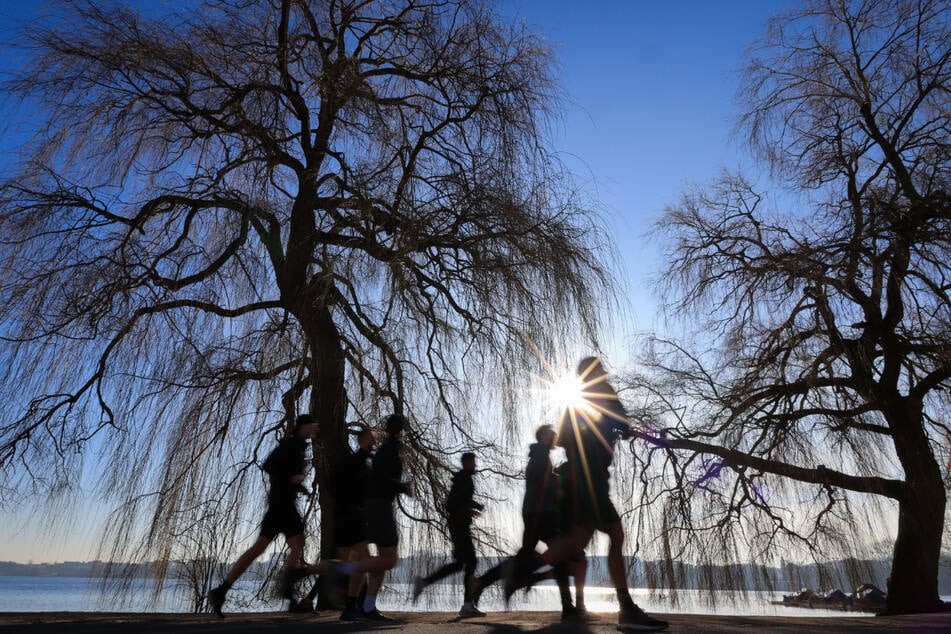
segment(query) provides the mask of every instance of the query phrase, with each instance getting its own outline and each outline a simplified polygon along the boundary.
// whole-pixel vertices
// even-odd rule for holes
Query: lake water
[[[89,611],[120,612],[190,612],[188,596],[184,590],[168,583],[156,601],[151,601],[151,587],[141,580],[118,601],[101,592],[95,580],[70,577],[28,577],[0,576],[0,612]],[[783,607],[771,605],[769,601],[782,599],[779,593],[751,592],[743,594],[726,592],[718,594],[716,606],[712,605],[708,594],[693,590],[657,591],[634,589],[632,593],[636,602],[648,612],[801,616],[861,616],[861,613]],[[428,588],[414,606],[411,600],[411,586],[407,584],[387,584],[377,602],[382,611],[457,611],[461,605],[462,587],[456,584],[437,584]],[[242,580],[229,592],[226,612],[264,612],[282,610],[282,603],[274,597],[254,597],[258,586],[252,581]],[[509,609],[519,611],[554,611],[559,609],[557,589],[550,581],[535,587],[527,596],[520,592],[514,597]],[[590,587],[585,590],[588,610],[599,612],[614,612],[618,608],[613,588]],[[480,608],[487,611],[501,611],[505,610],[500,590],[495,587],[486,591],[480,602]]]

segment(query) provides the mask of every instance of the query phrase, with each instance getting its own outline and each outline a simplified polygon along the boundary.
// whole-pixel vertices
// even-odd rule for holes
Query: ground
[[[339,622],[337,613],[328,613],[304,616],[279,613],[232,614],[223,620],[209,615],[101,613],[0,613],[0,634],[11,632],[30,634],[165,634],[189,632],[204,634],[249,634],[253,633],[310,634],[317,632],[344,633],[382,631],[427,634],[513,634],[521,632],[536,632],[548,634],[608,634],[616,632],[616,615],[604,614],[599,622],[584,626],[560,624],[557,612],[495,612],[483,618],[460,621],[453,614],[425,612],[389,613],[401,623],[376,627],[365,622],[351,623]],[[655,614],[671,623],[669,632],[689,634],[725,633],[762,634],[778,633],[799,634],[826,634],[843,632],[863,634],[951,632],[951,614],[918,615],[895,617],[784,617],[708,615]]]

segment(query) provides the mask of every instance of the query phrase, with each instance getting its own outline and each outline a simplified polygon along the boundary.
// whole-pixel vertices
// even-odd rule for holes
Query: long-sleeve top
[[[270,481],[270,487],[268,495],[268,502],[269,506],[291,505],[295,503],[297,493],[303,490],[303,486],[299,483],[292,482],[293,476],[302,475],[306,472],[306,456],[307,440],[296,435],[283,438],[278,445],[268,456],[262,466],[263,470],[268,473]]]
[[[608,468],[613,462],[614,446],[619,438],[631,437],[632,432],[630,423],[616,392],[605,379],[585,389],[585,398],[592,412],[577,410],[573,415],[567,411],[563,417],[558,432],[558,444],[565,449],[567,461],[573,464],[584,464],[590,476],[608,478]]]
[[[390,438],[381,445],[373,456],[372,465],[367,491],[367,497],[393,501],[398,494],[406,492],[407,488],[402,482],[402,471],[403,467],[401,455],[402,443],[395,439]]]
[[[364,449],[360,449],[344,457],[333,473],[332,490],[338,509],[357,509],[362,508],[366,496],[370,473],[370,467],[368,463],[373,455]]]
[[[455,524],[471,524],[473,511],[480,511],[485,507],[473,499],[475,492],[472,472],[462,469],[454,474],[446,502],[446,511],[449,522]]]
[[[546,445],[539,443],[533,443],[529,450],[529,459],[525,472],[525,492],[522,509],[523,514],[549,512],[554,511],[556,506],[557,486],[557,476],[553,471],[550,455],[550,448]]]

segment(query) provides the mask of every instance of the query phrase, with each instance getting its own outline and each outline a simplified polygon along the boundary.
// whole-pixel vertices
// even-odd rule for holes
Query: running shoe
[[[225,590],[219,586],[209,590],[207,597],[208,604],[212,611],[220,618],[224,618],[224,614],[222,613],[222,609],[226,595],[226,590]]]
[[[378,609],[374,608],[373,610],[369,611],[362,611],[362,618],[368,620],[378,622],[396,623],[398,621],[381,613]]]
[[[617,630],[622,631],[659,631],[667,629],[669,625],[666,621],[653,618],[647,614],[636,605],[631,608],[623,609],[619,613]]]
[[[361,609],[354,604],[346,606],[341,612],[339,620],[352,622],[357,621],[363,618],[363,613]]]
[[[415,604],[417,602],[419,597],[425,588],[426,586],[424,577],[417,577],[414,581],[412,599]]]
[[[474,605],[470,603],[465,603],[462,607],[459,612],[459,618],[469,618],[482,617],[486,616],[486,613],[481,611]]]
[[[585,609],[571,606],[570,606],[563,609],[561,619],[562,622],[569,623],[582,624],[596,622],[600,619],[599,618]]]

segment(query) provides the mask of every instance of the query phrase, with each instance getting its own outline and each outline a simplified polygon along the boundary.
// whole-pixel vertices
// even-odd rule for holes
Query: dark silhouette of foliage
[[[196,527],[256,516],[262,482],[255,466],[297,413],[310,410],[318,421],[311,515],[332,526],[333,501],[322,491],[334,459],[348,448],[348,422],[375,424],[394,410],[412,418],[407,467],[418,484],[412,517],[431,521],[450,456],[462,448],[479,449],[485,463],[505,444],[505,423],[483,418],[517,408],[517,391],[572,335],[593,336],[597,328],[595,300],[610,283],[601,259],[607,243],[546,142],[546,126],[559,99],[548,44],[521,25],[508,24],[482,1],[212,0],[174,13],[147,17],[119,3],[67,2],[50,20],[27,29],[22,43],[29,64],[4,87],[36,134],[21,148],[19,165],[6,165],[0,196],[0,318],[4,366],[0,444],[3,503],[28,495],[68,493],[84,461],[102,461],[101,493],[120,503],[104,543],[107,560],[187,558]],[[235,546],[227,540],[194,552],[203,559],[226,556]],[[230,540],[248,540],[254,525],[239,524]],[[329,531],[321,531],[321,548],[330,548]]]
[[[740,95],[745,107],[741,124],[760,160],[793,192],[772,202],[740,174],[724,174],[713,185],[687,193],[658,223],[657,233],[667,238],[669,267],[662,280],[670,314],[701,320],[693,339],[645,341],[644,369],[625,381],[646,423],[641,435],[652,443],[641,478],[646,499],[669,492],[658,525],[666,551],[676,558],[691,552],[709,560],[769,559],[798,545],[821,561],[841,552],[853,556],[896,529],[886,611],[894,614],[941,609],[937,585],[939,559],[946,528],[947,462],[951,447],[947,416],[951,378],[951,118],[951,16],[942,2],[816,0],[774,20],[747,67]],[[865,580],[857,569],[851,579],[854,587]]]

